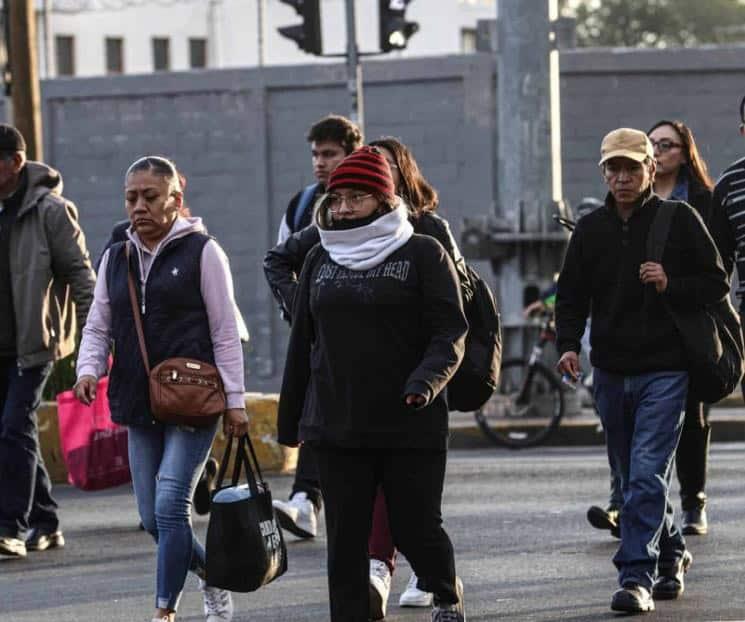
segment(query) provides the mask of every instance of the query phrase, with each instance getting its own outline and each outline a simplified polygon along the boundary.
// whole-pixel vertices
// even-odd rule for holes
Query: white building
[[[146,73],[158,70],[185,70],[204,67],[219,68],[340,61],[312,56],[298,49],[294,42],[280,35],[276,27],[299,24],[303,21],[290,6],[277,0],[36,0],[39,11],[40,65],[42,76],[93,76],[118,73]],[[407,20],[419,22],[420,30],[410,40],[406,50],[389,54],[394,57],[452,54],[474,51],[476,20],[496,18],[496,0],[411,0],[406,16]],[[325,54],[343,53],[346,45],[345,0],[321,0],[323,50]],[[378,51],[378,0],[356,0],[358,46],[361,52]],[[264,28],[258,27],[261,15]]]

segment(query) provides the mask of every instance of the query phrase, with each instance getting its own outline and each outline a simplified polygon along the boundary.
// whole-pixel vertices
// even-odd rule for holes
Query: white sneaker
[[[223,589],[207,586],[205,582],[200,579],[199,584],[203,593],[204,603],[204,612],[206,616],[206,622],[229,622],[233,619],[234,607],[231,592]]]
[[[277,518],[282,528],[288,531],[294,535],[301,538],[312,538],[316,536],[317,532],[317,511],[313,503],[307,496],[306,492],[296,492],[288,502],[277,500],[273,500],[273,506],[276,512]]]
[[[382,561],[375,559],[370,559],[369,584],[370,618],[373,620],[381,620],[385,618],[388,598],[390,590],[391,576],[388,566]]]
[[[417,586],[418,578],[415,573],[412,572],[406,588],[400,597],[399,604],[400,607],[428,607],[432,606],[433,598],[433,594],[431,593],[420,590]]]

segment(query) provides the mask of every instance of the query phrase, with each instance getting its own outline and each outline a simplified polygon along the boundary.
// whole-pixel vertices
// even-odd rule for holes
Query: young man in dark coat
[[[611,132],[602,140],[600,167],[609,191],[604,206],[579,221],[571,240],[558,283],[556,319],[560,358],[557,369],[576,381],[580,372],[580,341],[591,306],[592,312],[591,342],[595,397],[606,434],[609,457],[620,471],[623,497],[620,519],[621,544],[613,560],[618,570],[620,589],[613,594],[611,609],[631,613],[654,610],[654,599],[676,599],[684,590],[684,575],[692,560],[681,534],[673,522],[673,511],[668,499],[672,464],[682,428],[684,407],[688,388],[688,372],[682,342],[667,307],[692,309],[721,300],[730,289],[717,249],[699,215],[687,203],[677,202],[661,264],[647,261],[646,238],[662,201],[651,191],[656,168],[652,145],[644,132],[623,128]]]
[[[313,170],[317,182],[298,192],[290,201],[286,212],[282,219],[278,234],[278,244],[282,244],[294,233],[302,230],[310,225],[314,205],[317,199],[325,193],[325,187],[331,173],[344,158],[362,145],[363,135],[359,128],[347,118],[337,115],[329,115],[316,122],[309,130],[307,139],[310,144]],[[313,538],[317,532],[317,518],[322,506],[318,469],[312,450],[306,446],[302,446],[299,451],[296,473],[289,501],[275,499],[274,504],[281,526],[299,538]],[[283,311],[283,316],[289,320],[289,314]]]

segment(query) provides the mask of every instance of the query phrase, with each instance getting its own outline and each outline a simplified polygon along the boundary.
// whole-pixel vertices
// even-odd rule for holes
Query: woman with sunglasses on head
[[[706,163],[699,153],[691,130],[680,120],[660,120],[647,132],[653,146],[657,167],[653,187],[655,193],[664,199],[684,201],[691,205],[708,225],[710,217],[713,183],[709,175]],[[676,468],[680,489],[682,512],[682,532],[687,535],[705,535],[708,529],[705,488],[711,428],[708,421],[709,406],[703,403],[693,394],[689,393],[686,404],[684,423],[676,454]]]
[[[442,527],[441,502],[447,453],[448,411],[443,390],[462,359],[467,328],[457,275],[452,261],[441,244],[429,236],[415,234],[405,202],[397,194],[390,166],[379,148],[364,147],[346,157],[331,174],[325,195],[319,202],[313,218],[321,240],[305,259],[293,307],[292,327],[279,406],[279,441],[284,445],[311,444],[317,457],[326,512],[331,622],[366,622],[370,618],[368,540],[378,486],[385,494],[393,539],[405,554],[426,590],[434,594],[433,622],[465,620],[461,581],[456,578],[452,543]]]
[[[464,260],[452,235],[447,221],[435,213],[439,202],[436,190],[424,178],[412,153],[401,141],[393,137],[383,137],[369,143],[380,151],[389,164],[397,195],[401,196],[405,201],[414,232],[433,237],[441,243],[455,265],[464,302],[468,303],[472,296],[472,290]],[[370,616],[374,621],[385,617],[391,582],[397,555],[389,527],[385,496],[379,491],[375,503],[372,527],[369,540],[370,570]],[[300,271],[307,253],[320,239],[319,232],[314,225],[292,235],[287,241],[268,252],[264,264],[266,278],[275,296],[284,310],[285,317],[291,318],[292,305]],[[429,607],[432,603],[432,594],[419,588],[416,574],[412,573],[398,603],[403,607]],[[283,504],[276,503],[279,512],[283,511]]]
[[[199,428],[156,421],[151,413],[147,374],[139,346],[128,284],[131,273],[135,283],[148,353],[152,367],[171,357],[188,357],[213,364],[218,368],[227,397],[227,409],[223,416],[224,431],[238,436],[248,431],[248,420],[244,405],[244,378],[243,357],[233,295],[233,285],[227,258],[215,240],[206,235],[201,219],[182,216],[183,194],[177,170],[170,160],[153,155],[136,160],[125,173],[125,204],[130,223],[126,241],[113,244],[102,256],[92,305],[84,329],[77,365],[76,398],[88,405],[95,397],[97,379],[106,372],[109,351],[115,349],[108,391],[112,420],[128,427],[130,466],[139,515],[144,527],[157,542],[156,601],[153,622],[174,622],[188,570],[199,576],[207,622],[228,622],[233,616],[231,593],[205,584],[205,552],[192,531],[191,511],[194,488],[207,459],[217,427],[217,420]]]

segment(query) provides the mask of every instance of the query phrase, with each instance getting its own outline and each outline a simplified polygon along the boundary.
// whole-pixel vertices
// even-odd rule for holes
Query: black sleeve
[[[726,198],[728,191],[728,182],[720,181],[714,189],[710,211],[709,220],[706,224],[713,239],[720,253],[724,269],[728,277],[732,277],[736,256],[736,250],[737,246],[734,232],[727,213]]]
[[[410,374],[405,386],[405,394],[420,394],[427,398],[425,405],[429,404],[440,392],[455,373],[463,357],[468,325],[463,311],[460,290],[454,265],[443,247],[429,240],[422,240],[418,248],[417,268],[423,300],[423,322],[430,336],[429,342],[420,365]]]
[[[465,304],[469,303],[473,297],[473,286],[470,280],[465,260],[460,251],[456,241],[453,236],[447,220],[438,215],[427,212],[421,216],[418,221],[418,226],[415,225],[416,232],[434,237],[442,245],[455,265],[456,272],[462,295]]]
[[[298,442],[298,429],[310,380],[310,354],[314,338],[314,334],[310,309],[310,280],[313,269],[314,259],[320,252],[321,247],[317,246],[309,255],[300,275],[293,311],[295,320],[292,325],[281,389],[278,410],[278,443],[288,446],[296,446]]]
[[[677,207],[673,226],[684,227],[683,237],[690,245],[686,250],[687,264],[696,270],[689,275],[668,278],[668,286],[664,293],[672,306],[678,308],[696,309],[720,300],[729,293],[729,282],[716,246],[699,214],[686,204]]]
[[[315,226],[311,225],[300,231],[293,234],[283,243],[268,251],[264,259],[263,265],[266,279],[272,292],[280,306],[283,316],[288,322],[292,323],[292,314],[293,302],[298,284],[298,276],[308,253],[320,240],[320,234]]]
[[[581,349],[581,338],[585,330],[590,304],[590,291],[588,285],[589,275],[583,273],[582,250],[582,238],[586,227],[582,226],[583,219],[580,219],[572,236],[567,250],[557,284],[555,312],[555,317],[557,336],[557,348],[561,356],[568,351],[579,353]]]

